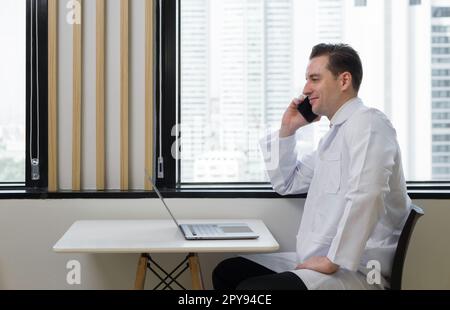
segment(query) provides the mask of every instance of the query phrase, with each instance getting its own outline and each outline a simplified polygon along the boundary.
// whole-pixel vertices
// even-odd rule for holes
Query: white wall
[[[145,0],[132,0],[130,4],[129,76],[130,80],[129,89],[129,181],[130,189],[144,189],[145,141],[145,81]],[[120,189],[120,127],[120,0],[106,0],[105,24],[106,36],[105,69],[106,73],[105,82],[105,157],[106,189]],[[73,42],[73,26],[67,23],[67,14],[72,11],[66,7],[68,0],[59,0],[58,39],[58,178],[60,190],[72,190],[72,128],[73,80],[72,54]],[[96,150],[95,122],[96,116],[96,26],[96,1],[83,1],[83,67],[82,126],[81,185],[83,190],[96,190],[96,173],[95,164]]]
[[[0,289],[129,289],[133,287],[138,255],[130,254],[60,254],[52,252],[52,247],[75,220],[92,219],[152,219],[169,218],[158,200],[151,199],[127,200],[85,200],[0,200]],[[450,228],[447,223],[450,216],[449,200],[427,200],[414,202],[424,208],[426,215],[418,223],[407,258],[404,279],[404,287],[408,289],[450,289],[450,267],[447,263],[450,259],[450,243],[447,237],[450,233]],[[301,215],[302,199],[169,199],[168,202],[178,218],[262,218],[280,244],[282,251],[293,250],[295,246],[295,238]],[[79,260],[82,268],[82,284],[78,286],[71,286],[66,283],[66,263],[73,259]],[[217,254],[200,255],[204,278],[207,286],[211,288],[210,276],[213,268],[224,256]],[[163,265],[167,267],[175,266],[182,255],[160,255],[155,257],[164,260]],[[180,280],[185,286],[190,287],[190,278],[187,272]],[[147,288],[151,288],[156,284],[148,273]]]

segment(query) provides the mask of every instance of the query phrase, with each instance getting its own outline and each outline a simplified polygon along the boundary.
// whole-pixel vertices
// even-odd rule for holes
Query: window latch
[[[39,163],[39,159],[35,158],[34,157],[31,161],[31,177],[33,181],[41,180],[40,179],[40,174]]]
[[[164,179],[164,164],[163,157],[159,157],[158,160],[158,170],[157,168],[158,178],[162,179],[163,177]]]

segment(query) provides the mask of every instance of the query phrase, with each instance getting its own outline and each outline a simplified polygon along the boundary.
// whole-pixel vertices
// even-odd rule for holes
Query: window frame
[[[39,104],[38,109],[34,108],[32,114],[27,100],[26,111],[26,149],[25,160],[26,164],[25,183],[25,188],[46,188],[48,185],[48,0],[41,0],[34,2],[34,0],[27,0],[27,56],[30,56],[30,41],[36,42],[36,32],[30,33],[30,24],[31,14],[36,13],[31,11],[31,2],[38,3],[37,10],[37,21],[38,25],[37,34],[39,39],[37,47],[39,51],[38,56],[33,63],[33,68],[31,64],[29,57],[27,57],[27,99],[30,99],[30,77],[28,73],[31,69],[36,75],[37,64],[39,69],[38,75],[39,81]],[[31,161],[30,163],[31,154],[35,154],[37,146],[39,146],[40,176],[39,180],[32,180],[31,173]],[[33,124],[38,124],[39,128],[39,140],[37,136],[30,136],[30,118],[33,118]],[[32,93],[32,101],[35,105],[37,101],[37,91]],[[33,88],[36,89],[36,78],[33,78],[34,83]],[[33,150],[30,149],[30,142],[32,142]],[[37,126],[32,131],[37,133]]]
[[[157,10],[156,19],[157,59],[161,56],[161,66],[157,63],[156,70],[156,76],[162,76],[156,80],[156,102],[162,104],[163,110],[159,104],[155,105],[156,117],[155,147],[156,153],[154,167],[155,176],[157,176],[157,160],[160,149],[164,160],[164,178],[156,178],[157,184],[166,198],[174,198],[249,199],[249,198],[262,199],[287,198],[274,192],[269,183],[177,183],[180,178],[180,160],[171,157],[172,145],[177,142],[176,136],[172,135],[172,125],[165,124],[176,124],[177,118],[180,119],[180,108],[181,97],[177,89],[180,84],[180,74],[176,71],[181,68],[178,54],[180,43],[177,37],[181,29],[180,18],[177,11],[180,6],[180,0],[156,1]],[[39,32],[40,102],[40,138],[39,142],[41,157],[41,180],[37,182],[31,181],[31,166],[29,160],[26,160],[26,179],[24,184],[0,184],[0,199],[134,199],[157,198],[154,192],[142,191],[82,191],[78,192],[68,191],[62,191],[51,193],[47,191],[48,177],[48,129],[47,124],[48,116],[47,98],[48,94],[47,65],[48,58],[47,49],[47,0],[39,0],[38,14]],[[450,180],[448,181],[407,181],[408,193],[412,199],[450,199]],[[30,29],[31,0],[27,0],[27,55],[29,55]],[[29,105],[27,104],[27,120],[26,159],[30,156],[29,141]],[[292,198],[305,199],[307,194],[288,196]],[[27,74],[27,98],[29,98],[29,78]],[[27,59],[27,72],[29,72],[31,63]],[[160,42],[160,33],[164,34]],[[32,100],[36,101],[35,93]],[[159,146],[162,141],[162,147]]]
[[[161,105],[156,105],[156,116],[161,114],[161,118],[157,116],[156,154],[155,173],[157,186],[169,189],[173,189],[194,188],[198,187],[208,189],[229,189],[231,185],[233,188],[246,190],[251,189],[257,190],[263,188],[270,189],[270,184],[265,182],[205,183],[198,183],[180,182],[181,178],[181,160],[173,158],[172,153],[173,149],[180,149],[179,140],[181,137],[182,133],[177,131],[175,126],[181,121],[181,94],[179,90],[181,83],[181,76],[179,71],[181,67],[181,56],[180,58],[181,44],[179,37],[181,30],[181,18],[179,13],[180,5],[180,0],[166,0],[162,2],[161,28],[164,35],[160,43],[158,35],[158,46],[163,46],[161,51],[162,57],[161,63],[162,65],[162,98]],[[160,149],[164,160],[164,178],[159,178],[158,173],[159,168],[158,160]],[[159,78],[157,81],[157,89],[159,89]],[[156,100],[159,104],[159,92]],[[160,12],[159,7],[159,0],[157,12]],[[157,74],[159,77],[159,68]],[[162,105],[164,108],[160,109]]]
[[[172,157],[172,146],[176,141],[177,137],[172,135],[172,128],[176,124],[177,116],[177,104],[180,100],[180,95],[177,96],[177,81],[179,84],[179,78],[177,72],[180,62],[177,58],[177,51],[180,47],[177,41],[177,33],[180,29],[177,20],[177,0],[170,0],[160,1],[158,0],[156,4],[156,34],[157,48],[156,57],[157,61],[156,70],[156,76],[161,78],[156,78],[156,99],[155,112],[156,117],[155,148],[154,177],[156,181],[156,186],[163,188],[177,188],[176,177],[176,159]],[[163,160],[162,164],[160,161],[161,156]]]

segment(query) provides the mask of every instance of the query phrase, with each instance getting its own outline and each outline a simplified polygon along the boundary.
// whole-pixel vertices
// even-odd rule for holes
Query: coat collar
[[[359,97],[355,97],[346,102],[335,114],[331,120],[330,123],[330,127],[343,124],[346,120],[350,118],[351,115],[363,104],[361,99]]]

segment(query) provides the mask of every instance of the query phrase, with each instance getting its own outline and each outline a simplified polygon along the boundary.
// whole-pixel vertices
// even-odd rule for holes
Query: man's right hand
[[[309,124],[297,109],[298,105],[302,103],[305,97],[300,98],[295,98],[291,103],[285,112],[282,119],[282,124],[279,133],[279,138],[283,138],[291,136],[300,128]],[[313,122],[319,121],[321,117],[319,117]]]

